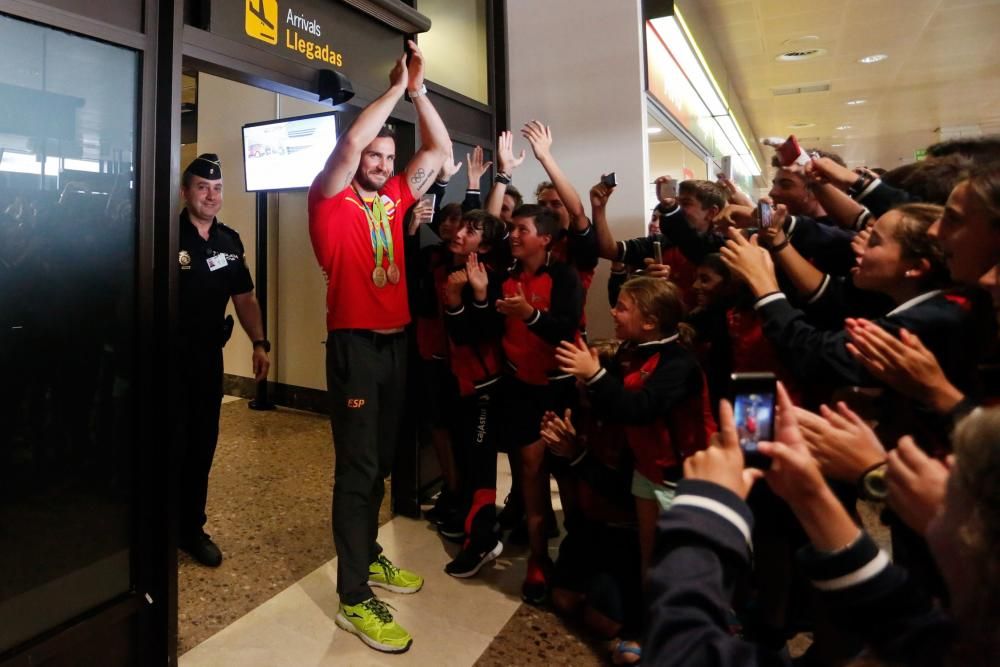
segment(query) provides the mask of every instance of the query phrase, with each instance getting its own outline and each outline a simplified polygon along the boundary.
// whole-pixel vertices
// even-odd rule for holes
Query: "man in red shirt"
[[[453,154],[447,131],[427,96],[422,52],[410,41],[411,60],[402,55],[391,72],[389,89],[365,108],[338,142],[308,194],[309,228],[314,251],[327,280],[327,378],[336,461],[333,497],[333,530],[338,559],[338,593],[341,601],[336,623],[378,651],[405,652],[413,642],[409,634],[394,621],[388,607],[372,594],[371,585],[399,593],[415,593],[423,585],[422,577],[392,565],[377,543],[378,515],[384,492],[384,480],[391,470],[398,425],[403,413],[407,345],[404,328],[410,321],[406,283],[403,218],[416,199],[430,187],[443,162]],[[406,90],[417,112],[423,144],[402,174],[394,176],[395,139],[384,123]]]

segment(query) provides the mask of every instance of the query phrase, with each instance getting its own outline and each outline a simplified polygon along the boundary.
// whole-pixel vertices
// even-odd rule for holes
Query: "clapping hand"
[[[937,513],[943,504],[950,469],[939,461],[930,457],[919,448],[910,436],[901,438],[896,448],[889,453],[885,479],[888,490],[887,503],[906,524],[921,535],[925,534],[929,522]]]
[[[492,164],[492,161],[484,161],[484,155],[482,147],[477,145],[474,148],[471,154],[466,154],[466,163],[468,166],[468,171],[469,189],[478,190],[482,176],[489,168]]]
[[[536,120],[532,120],[525,124],[521,131],[522,136],[529,142],[536,158],[541,161],[552,156],[550,151],[553,140],[551,128]]]
[[[563,340],[555,352],[556,361],[562,371],[573,375],[579,380],[588,380],[597,374],[601,367],[597,350],[588,347],[581,339],[574,342]]]
[[[839,402],[835,411],[822,404],[819,415],[798,407],[795,408],[795,414],[806,445],[813,456],[818,462],[825,476],[847,482],[856,482],[865,471],[886,459],[886,452],[878,438],[869,426],[844,403]]]
[[[518,319],[525,320],[532,316],[535,310],[527,300],[524,293],[522,285],[518,282],[516,294],[502,299],[498,299],[496,303],[497,310],[501,313],[509,317],[514,317]]]
[[[513,149],[513,136],[511,131],[505,130],[498,136],[497,153],[498,165],[500,171],[510,177],[514,170],[522,164],[526,158],[526,153],[523,148],[517,157],[514,156]]]
[[[540,435],[546,446],[554,455],[564,458],[573,459],[580,454],[580,447],[574,425],[571,420],[572,412],[571,408],[566,408],[563,417],[559,417],[554,411],[548,411],[544,413],[541,425]]]

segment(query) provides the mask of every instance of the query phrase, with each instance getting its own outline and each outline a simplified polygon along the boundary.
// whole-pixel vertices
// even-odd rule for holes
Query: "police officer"
[[[199,156],[187,167],[182,178],[181,193],[186,205],[180,216],[179,252],[180,294],[180,334],[182,355],[181,452],[178,523],[178,545],[201,564],[215,568],[222,563],[222,552],[204,531],[208,478],[216,446],[222,394],[223,364],[222,348],[232,332],[233,318],[224,317],[227,303],[231,298],[242,327],[253,342],[253,371],[256,382],[267,378],[270,344],[264,336],[260,307],[253,292],[254,286],[244,260],[244,248],[237,233],[215,219],[224,199],[221,166],[218,155],[206,153]]]

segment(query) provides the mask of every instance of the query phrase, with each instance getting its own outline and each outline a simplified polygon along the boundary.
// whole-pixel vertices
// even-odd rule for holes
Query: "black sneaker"
[[[524,515],[523,505],[516,500],[512,502],[511,496],[509,493],[504,502],[504,506],[497,516],[497,523],[501,531],[513,530],[519,523],[523,523]]]
[[[465,548],[449,563],[444,568],[446,573],[456,578],[470,578],[477,574],[483,566],[497,558],[503,552],[503,544],[498,540],[494,540],[494,544],[485,546],[481,548],[471,544]]]
[[[438,531],[441,536],[450,541],[456,543],[461,543],[465,540],[464,518],[459,512],[453,512],[445,521],[437,526]]]
[[[454,495],[445,487],[438,495],[433,506],[424,512],[424,517],[432,523],[439,525],[447,520],[449,516],[455,512],[457,508],[457,500]]]
[[[222,563],[223,557],[221,551],[208,535],[203,532],[199,534],[181,540],[178,545],[180,549],[186,552],[195,560],[201,564],[208,567],[217,567]]]

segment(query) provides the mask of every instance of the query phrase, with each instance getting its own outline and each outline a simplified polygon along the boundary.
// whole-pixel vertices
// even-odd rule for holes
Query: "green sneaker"
[[[367,645],[379,651],[393,653],[401,653],[407,651],[412,643],[412,636],[394,621],[387,604],[375,597],[356,605],[346,605],[341,603],[335,621],[337,626],[348,632],[356,635]]]
[[[369,569],[368,585],[384,588],[396,593],[407,594],[415,593],[421,589],[423,584],[423,578],[413,572],[395,567],[383,554],[379,554],[377,561],[370,564]]]

